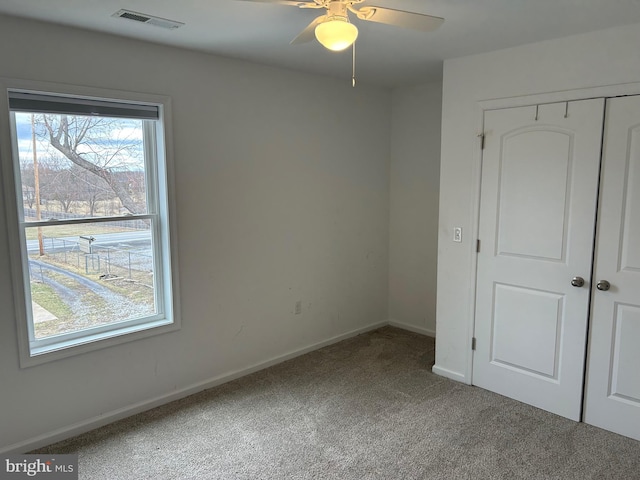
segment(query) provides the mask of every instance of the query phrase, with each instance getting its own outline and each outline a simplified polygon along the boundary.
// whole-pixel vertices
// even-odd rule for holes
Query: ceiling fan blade
[[[427,32],[435,30],[444,22],[443,18],[427,15],[373,6],[368,6],[352,10],[360,20],[369,21],[391,25]]]
[[[259,3],[266,3],[284,5],[300,7],[306,7],[310,6],[315,7],[316,4],[313,2],[300,1],[290,0],[237,0],[240,1],[245,1]]]
[[[290,42],[291,45],[306,43],[315,40],[315,28],[327,18],[327,15],[322,15],[313,20],[299,35]]]

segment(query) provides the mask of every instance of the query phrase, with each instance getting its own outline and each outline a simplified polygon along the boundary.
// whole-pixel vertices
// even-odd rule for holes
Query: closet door
[[[604,142],[604,150],[594,272],[594,284],[590,333],[584,422],[640,440],[640,97],[623,97],[609,100],[607,104],[607,117]]]
[[[604,109],[604,99],[591,100],[489,111],[485,115],[486,142],[483,157],[479,236],[481,247],[478,256],[475,326],[476,348],[473,359],[473,384],[578,421],[581,413],[591,273]]]

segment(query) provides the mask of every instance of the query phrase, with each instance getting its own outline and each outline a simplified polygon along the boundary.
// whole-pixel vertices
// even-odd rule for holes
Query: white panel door
[[[489,111],[485,113],[485,149],[483,153],[481,201],[479,235],[481,247],[478,258],[475,324],[476,349],[473,359],[473,384],[578,421],[581,413],[592,259],[600,160],[604,99],[591,100]],[[572,286],[573,277],[583,277],[584,286]]]
[[[611,289],[605,291],[607,285],[601,283],[593,292],[584,417],[585,422],[640,440],[640,97],[625,97],[608,100],[596,247],[594,282],[608,281]]]

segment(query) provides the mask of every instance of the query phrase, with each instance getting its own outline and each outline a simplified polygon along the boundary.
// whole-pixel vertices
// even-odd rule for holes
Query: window
[[[174,289],[169,222],[168,174],[164,137],[165,103],[90,97],[8,88],[9,123],[13,152],[6,168],[12,170],[14,201],[8,201],[11,210],[8,221],[14,225],[12,247],[22,364],[26,366],[154,333],[160,333],[178,328],[173,305]]]

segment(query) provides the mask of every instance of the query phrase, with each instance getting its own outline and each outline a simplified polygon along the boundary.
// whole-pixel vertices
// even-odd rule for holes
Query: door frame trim
[[[477,239],[479,234],[481,183],[482,177],[482,158],[483,152],[480,138],[484,133],[484,116],[486,111],[526,106],[575,101],[596,98],[602,98],[606,99],[616,97],[640,95],[640,81],[630,83],[614,84],[592,87],[525,95],[478,100],[474,109],[476,118],[478,140],[475,144],[473,154],[472,186],[473,190],[471,210],[472,230],[472,239]],[[475,312],[477,288],[477,271],[478,253],[476,249],[476,242],[472,240],[470,244],[471,252],[471,261],[469,267],[469,274],[472,279],[469,306],[469,319],[467,327],[467,339],[465,347],[467,354],[467,372],[465,383],[473,385],[473,353],[471,346],[475,331]]]

